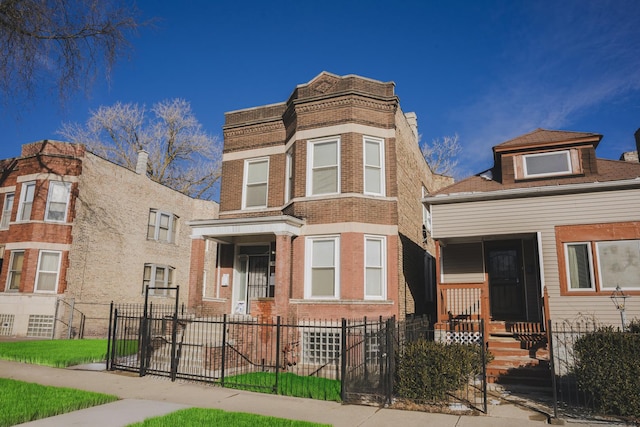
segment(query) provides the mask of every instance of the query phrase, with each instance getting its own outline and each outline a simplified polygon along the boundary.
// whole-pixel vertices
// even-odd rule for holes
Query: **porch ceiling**
[[[536,232],[532,232],[528,233],[524,233],[504,234],[497,235],[475,236],[465,236],[447,237],[437,238],[436,240],[442,244],[471,243],[493,241],[518,240],[530,240],[536,238]]]
[[[215,240],[226,241],[230,238],[245,236],[271,234],[288,234],[296,236],[300,235],[300,229],[306,222],[298,218],[286,215],[273,216],[246,218],[222,219],[194,220],[187,223],[191,228],[192,231],[191,238],[206,237],[211,238]]]

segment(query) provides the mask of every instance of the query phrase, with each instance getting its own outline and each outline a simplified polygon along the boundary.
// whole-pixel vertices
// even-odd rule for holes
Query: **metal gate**
[[[184,330],[178,318],[178,307],[179,287],[147,287],[145,291],[145,302],[141,312],[139,304],[120,305],[116,309],[112,303],[109,326],[107,369],[112,370],[116,369],[139,372],[140,376],[144,376],[149,372],[160,374],[170,373],[171,378],[175,379],[181,351],[179,332]],[[149,302],[149,290],[156,291],[175,291],[175,305],[155,305]]]
[[[350,323],[343,319],[342,350],[342,400],[347,403],[360,403],[364,402],[386,404],[391,402],[393,388],[394,336],[395,317],[385,320],[381,318],[369,322],[365,316],[364,320]]]

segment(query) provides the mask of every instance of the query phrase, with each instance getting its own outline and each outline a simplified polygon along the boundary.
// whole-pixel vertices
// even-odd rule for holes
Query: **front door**
[[[258,298],[273,297],[273,287],[269,282],[269,246],[240,246],[236,264],[238,284],[234,289],[234,314],[249,314],[250,306],[250,301]]]
[[[487,270],[489,283],[491,315],[493,320],[522,320],[526,318],[526,311],[524,305],[524,286],[522,256],[522,246],[521,241],[501,241],[499,242],[489,242],[485,243]]]

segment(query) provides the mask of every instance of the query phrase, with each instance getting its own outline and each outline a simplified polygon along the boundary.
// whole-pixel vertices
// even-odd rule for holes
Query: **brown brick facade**
[[[298,319],[404,315],[410,313],[425,312],[424,301],[423,257],[426,249],[432,249],[432,243],[424,238],[422,228],[422,186],[432,191],[450,183],[450,179],[432,174],[420,152],[414,120],[411,124],[401,110],[391,82],[386,83],[355,76],[339,76],[323,73],[307,84],[297,86],[286,102],[227,113],[225,117],[220,219],[194,225],[194,234],[228,243],[222,247],[216,277],[228,279],[228,287],[218,283],[219,299],[201,302],[213,312],[237,313],[237,300],[243,293],[239,290],[250,277],[239,271],[241,258],[238,254],[242,246],[267,241],[275,242],[275,275],[267,279],[275,282],[275,298],[249,298],[247,312],[252,315],[279,315]],[[335,298],[309,298],[308,274],[311,255],[306,253],[310,239],[325,236],[338,240],[339,295]],[[337,194],[308,195],[309,144],[328,138],[339,139],[339,190]],[[384,241],[386,282],[385,297],[378,299],[365,298],[365,236]],[[243,191],[246,160],[269,158],[267,207],[259,209],[243,209]],[[364,137],[374,138],[383,144],[384,194],[375,195],[365,193]],[[293,157],[293,184],[291,201],[287,199],[287,153]],[[282,234],[278,231],[286,221],[281,218],[301,220],[301,225]]]

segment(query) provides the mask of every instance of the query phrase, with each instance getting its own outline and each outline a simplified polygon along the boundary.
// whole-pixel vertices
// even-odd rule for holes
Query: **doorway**
[[[237,284],[234,288],[234,295],[233,314],[250,314],[250,301],[260,298],[266,298],[273,297],[274,289],[270,279],[270,245],[248,245],[246,246],[239,246],[236,264]]]
[[[489,287],[491,316],[493,320],[526,320],[525,297],[524,293],[525,285],[522,255],[522,243],[519,239],[512,241],[485,242],[486,259]]]

